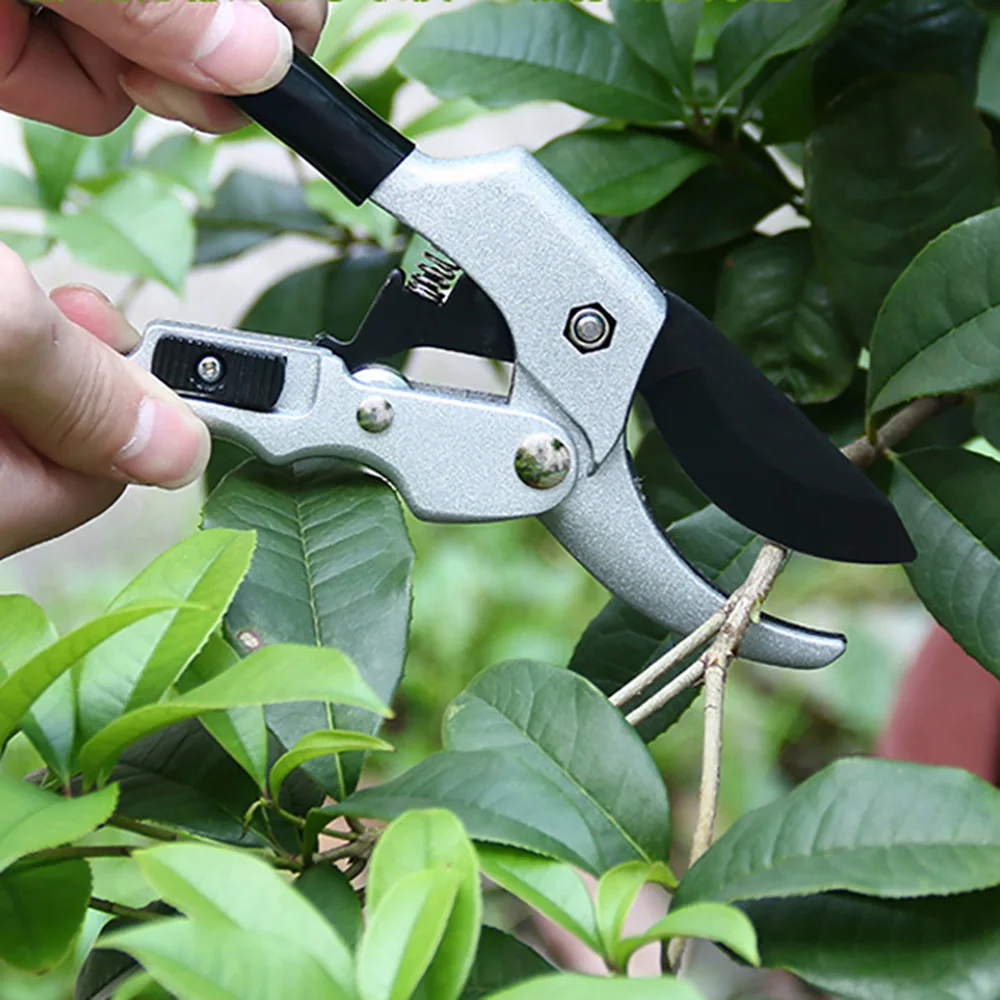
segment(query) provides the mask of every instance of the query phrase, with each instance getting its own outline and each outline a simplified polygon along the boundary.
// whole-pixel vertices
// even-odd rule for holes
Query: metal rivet
[[[200,380],[206,383],[212,384],[217,382],[222,378],[223,372],[223,364],[220,359],[212,355],[206,355],[198,362],[196,370]]]
[[[384,365],[369,365],[356,370],[351,373],[352,378],[369,386],[386,389],[409,389],[410,385],[406,378],[396,370]]]
[[[357,408],[357,421],[360,427],[369,433],[380,433],[389,428],[392,423],[394,414],[392,405],[386,398],[379,396],[372,396],[364,399]]]
[[[606,316],[595,308],[586,307],[573,314],[570,323],[570,339],[579,346],[589,349],[595,349],[604,343],[611,334],[611,326]]]
[[[536,489],[547,489],[557,486],[567,477],[571,463],[570,451],[564,443],[548,434],[540,433],[526,437],[517,450],[515,458],[515,470],[519,478],[527,485]]]

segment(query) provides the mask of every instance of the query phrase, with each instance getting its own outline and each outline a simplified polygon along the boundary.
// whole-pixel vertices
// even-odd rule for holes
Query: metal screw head
[[[357,410],[357,422],[362,429],[370,433],[381,433],[391,426],[394,414],[392,405],[386,398],[379,396],[371,396],[362,400]]]
[[[212,355],[206,355],[197,363],[196,370],[199,379],[206,383],[213,384],[219,381],[222,377],[224,369],[222,361],[218,358]]]
[[[585,353],[599,350],[608,346],[615,328],[616,322],[612,315],[598,302],[577,307],[570,311],[564,333],[566,337],[580,352]]]
[[[404,376],[391,367],[380,365],[369,365],[351,372],[351,378],[375,388],[392,389],[410,389],[410,384]]]
[[[571,459],[569,450],[563,442],[544,433],[530,435],[522,441],[515,455],[515,470],[519,478],[527,485],[536,489],[549,489],[558,485],[565,479],[570,469]]]

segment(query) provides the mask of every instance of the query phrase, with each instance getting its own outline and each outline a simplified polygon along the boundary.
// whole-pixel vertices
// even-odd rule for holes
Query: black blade
[[[409,290],[403,271],[397,269],[390,274],[364,319],[354,339],[348,343],[340,341],[328,333],[319,335],[315,341],[340,356],[351,370],[370,363],[384,360],[409,349],[424,346],[487,357],[501,361],[514,361],[514,349],[509,329],[502,315],[489,297],[467,275],[459,278],[446,301],[438,303]]]
[[[777,389],[711,323],[686,302],[669,293],[668,318],[645,367],[639,387],[669,448],[698,487],[731,517],[764,536],[797,551],[845,562],[880,563],[908,562],[915,557],[914,547],[889,500]]]

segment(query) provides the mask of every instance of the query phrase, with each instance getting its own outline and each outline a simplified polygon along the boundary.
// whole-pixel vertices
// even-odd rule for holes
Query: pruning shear
[[[643,394],[660,433],[688,475],[716,505],[753,531],[798,551],[841,561],[892,563],[912,560],[915,551],[891,504],[708,320],[677,296],[660,288],[612,237],[529,153],[520,149],[444,161],[423,154],[301,51],[286,78],[269,92],[233,99],[242,110],[311,163],[357,205],[369,198],[429,241],[417,261],[391,274],[350,343],[323,333],[313,342],[169,322],[153,322],[132,357],[188,400],[216,435],[242,444],[270,463],[287,463],[313,456],[333,456],[370,467],[391,481],[419,519],[473,523],[536,515],[575,558],[618,597],[671,631],[687,634],[718,610],[726,598],[674,549],[649,512],[631,469],[624,433],[633,394]],[[513,379],[508,398],[411,383],[379,361],[416,346],[431,346],[513,362]],[[845,638],[764,616],[747,631],[739,652],[749,659],[782,666],[817,667],[833,661],[845,648]]]

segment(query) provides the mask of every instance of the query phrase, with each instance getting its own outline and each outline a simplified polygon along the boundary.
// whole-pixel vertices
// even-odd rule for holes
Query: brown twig
[[[690,675],[689,686],[704,677],[705,695],[702,769],[696,822],[689,860],[689,868],[708,850],[713,840],[718,808],[725,684],[729,667],[749,626],[755,619],[787,556],[787,549],[769,541],[763,547],[743,584],[732,594],[723,607],[724,621],[714,642],[692,667],[672,683],[683,691],[678,682]],[[941,396],[919,399],[909,404],[892,417],[878,432],[874,442],[863,436],[845,446],[841,452],[853,463],[861,467],[869,466],[898,444],[928,419],[961,400],[961,396]],[[685,939],[673,939],[667,953],[670,968],[677,969],[682,966],[687,949]],[[633,715],[646,709],[644,704]]]
[[[90,909],[110,914],[117,917],[138,921],[146,921],[163,919],[164,914],[148,910],[143,910],[130,907],[97,897],[91,897],[88,903]]]

